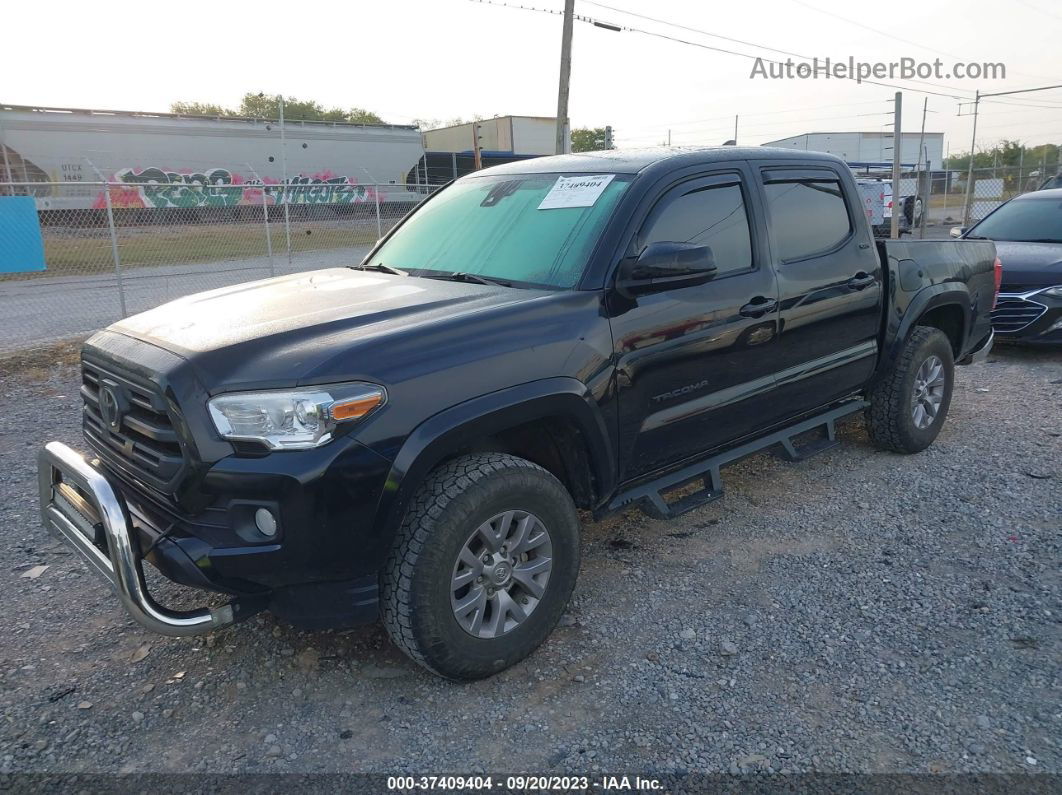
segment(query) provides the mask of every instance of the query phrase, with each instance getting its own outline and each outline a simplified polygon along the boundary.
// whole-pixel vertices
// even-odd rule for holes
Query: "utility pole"
[[[972,195],[972,183],[974,151],[976,144],[976,132],[978,116],[979,103],[982,98],[1029,93],[1062,88],[1062,84],[1009,91],[986,93],[982,94],[978,89],[975,93],[973,131],[970,152],[970,158],[963,215],[963,226],[968,225],[969,221],[970,202]]]
[[[671,129],[668,129],[667,134],[667,145],[669,148],[672,144],[671,133]]]
[[[894,134],[892,180],[892,207],[890,233],[891,239],[897,239],[899,235],[899,214],[901,209],[900,202],[900,186],[902,135],[901,120],[902,92],[896,92],[894,100]]]
[[[284,112],[284,99],[282,94],[278,94],[278,102],[281,149],[282,175],[282,192],[285,228],[286,247],[289,270],[291,266],[292,258],[289,207],[289,182],[287,166],[286,139]]]
[[[568,113],[569,91],[574,13],[574,0],[565,0],[562,32],[562,36],[556,129],[555,154],[566,154],[570,148],[568,133]]]
[[[966,187],[964,199],[962,222],[962,226],[968,226],[969,224],[973,186],[973,176],[976,140],[979,105],[981,95],[978,89],[975,93],[975,97],[973,119],[973,125]]]
[[[472,121],[473,143],[474,169],[478,171],[482,168],[482,155],[481,151],[479,127],[480,126],[478,121]]]
[[[919,140],[918,155],[915,198],[924,196],[923,203],[923,209],[920,221],[920,237],[925,238],[925,218],[928,207],[928,198],[929,192],[925,185],[930,178],[928,172],[928,153],[926,153],[926,168],[924,173],[922,168],[924,139],[928,100],[927,96],[924,100],[922,120]],[[912,205],[912,225],[915,220],[914,211],[917,207],[917,200]]]
[[[733,138],[735,147],[738,143],[738,125],[739,117],[736,113],[734,121],[734,134]]]

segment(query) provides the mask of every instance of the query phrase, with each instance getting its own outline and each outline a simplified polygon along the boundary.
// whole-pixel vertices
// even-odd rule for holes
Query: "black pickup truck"
[[[459,179],[425,201],[354,266],[292,275],[190,296],[115,324],[86,341],[82,357],[83,429],[90,456],[53,441],[39,455],[42,518],[111,583],[134,620],[169,636],[210,632],[264,609],[306,627],[342,626],[381,618],[394,642],[424,667],[454,680],[488,676],[522,659],[546,638],[566,608],[580,566],[580,508],[597,517],[636,504],[657,518],[669,518],[722,495],[721,466],[769,446],[793,461],[833,444],[837,419],[863,411],[871,441],[891,451],[918,452],[933,442],[944,421],[952,394],[954,364],[983,359],[992,344],[990,318],[1001,270],[991,241],[878,241],[871,237],[848,166],[833,156],[767,148],[618,151],[544,158],[491,168]],[[224,606],[181,612],[160,606],[144,583],[143,560],[172,581],[232,597]]]

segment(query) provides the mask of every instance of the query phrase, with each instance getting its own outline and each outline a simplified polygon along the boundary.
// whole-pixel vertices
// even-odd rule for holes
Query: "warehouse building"
[[[842,158],[855,169],[892,168],[894,135],[887,131],[869,131],[865,132],[810,132],[765,143],[764,146],[830,153]],[[944,152],[943,133],[925,132],[923,144],[925,152],[921,161],[929,163],[930,168],[938,168],[943,164]],[[918,151],[921,133],[917,132],[901,133],[901,162],[905,168],[914,168],[919,161]]]

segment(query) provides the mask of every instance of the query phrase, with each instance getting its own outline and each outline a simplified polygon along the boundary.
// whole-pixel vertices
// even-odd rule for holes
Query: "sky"
[[[569,114],[574,127],[613,125],[617,145],[657,145],[670,138],[673,144],[718,144],[734,135],[734,115],[738,116],[738,144],[755,144],[810,131],[890,130],[893,94],[904,90],[904,132],[918,131],[927,99],[926,131],[945,133],[945,147],[953,154],[970,149],[972,94],[1062,84],[1062,53],[1058,46],[1062,7],[1054,0],[989,0],[853,3],[848,0],[746,0],[742,3],[681,0],[575,0],[576,15],[623,28],[618,33],[582,20],[575,22]],[[165,112],[178,99],[235,106],[247,90],[313,99],[327,106],[366,107],[392,123],[498,114],[555,116],[561,31],[560,0],[400,0],[296,3],[255,0],[148,2],[14,2],[5,7],[5,41],[0,53],[0,103]],[[884,79],[890,86],[859,84],[851,80],[750,79],[756,56],[781,61],[796,56],[878,62],[941,59],[947,72],[956,61],[1004,63],[1006,79],[926,79],[932,84]],[[977,144],[982,149],[1006,137],[1032,145],[1062,142],[1062,88],[987,100],[981,103]]]

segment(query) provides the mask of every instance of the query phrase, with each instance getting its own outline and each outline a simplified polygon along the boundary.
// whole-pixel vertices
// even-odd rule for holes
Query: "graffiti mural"
[[[191,208],[232,207],[244,205],[284,205],[351,204],[376,201],[375,187],[358,185],[356,179],[327,171],[312,175],[291,176],[286,183],[273,179],[248,179],[221,167],[197,172],[188,170],[170,171],[155,167],[141,169],[126,168],[115,173],[114,181],[123,185],[111,187],[111,206],[126,208]],[[105,207],[105,197],[101,192],[94,205],[98,209]]]

